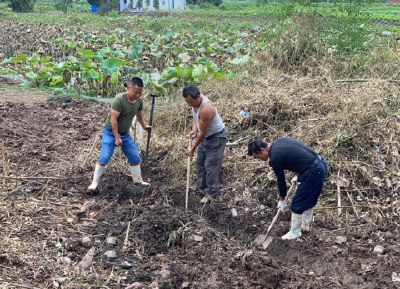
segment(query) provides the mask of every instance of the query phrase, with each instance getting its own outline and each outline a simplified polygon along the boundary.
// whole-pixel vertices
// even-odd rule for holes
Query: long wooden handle
[[[281,214],[281,209],[278,209],[278,210],[269,227],[268,228],[267,233],[265,235],[265,239],[267,238],[269,234],[272,229],[273,225],[275,224],[278,219],[280,214]],[[287,194],[286,199],[287,200],[289,196],[289,195],[292,191],[294,188],[296,184],[296,182],[293,182]]]
[[[122,147],[120,147],[119,146],[118,151],[119,162],[122,164]]]
[[[192,158],[188,157],[187,164],[187,174],[186,191],[185,208],[185,212],[187,217],[188,215],[188,195],[189,189],[190,177],[190,173],[191,159]],[[188,149],[189,151],[192,145],[192,139],[190,135],[189,137],[189,142]]]
[[[272,229],[273,226],[276,222],[279,217],[279,216],[281,213],[281,209],[278,209],[278,210],[271,223],[269,227],[268,228],[266,235],[266,237],[267,237]]]

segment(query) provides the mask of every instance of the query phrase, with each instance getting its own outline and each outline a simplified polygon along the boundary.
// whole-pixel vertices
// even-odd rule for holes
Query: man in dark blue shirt
[[[288,170],[293,172],[297,175],[291,180],[299,183],[297,190],[292,202],[291,230],[281,238],[284,240],[294,239],[301,236],[301,232],[308,232],[310,229],[310,224],[312,219],[313,209],[318,201],[327,172],[327,166],[325,160],[309,147],[299,141],[289,138],[279,138],[269,146],[261,140],[255,140],[249,143],[248,148],[248,154],[263,161],[269,161],[269,165],[273,168],[277,178],[280,198],[277,207],[283,211],[287,205],[286,201],[287,191],[284,170]]]

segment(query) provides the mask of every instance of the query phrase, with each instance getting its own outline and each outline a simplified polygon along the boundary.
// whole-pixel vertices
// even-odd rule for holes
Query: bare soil
[[[118,167],[118,158],[108,167],[96,192],[92,193],[85,191],[92,178],[93,157],[85,164],[83,160],[88,156],[109,107],[86,102],[75,101],[63,105],[54,103],[0,103],[0,146],[3,142],[1,169],[0,198],[0,267],[4,273],[0,275],[0,288],[57,288],[124,288],[138,281],[136,288],[369,288],[397,288],[392,279],[392,272],[400,273],[400,243],[399,230],[394,220],[381,218],[374,223],[367,222],[363,217],[342,221],[322,219],[323,211],[317,211],[311,232],[296,241],[283,241],[278,238],[289,230],[290,213],[284,213],[272,231],[273,241],[266,250],[252,246],[253,239],[265,232],[276,211],[275,195],[270,192],[251,191],[248,198],[234,199],[231,191],[225,190],[207,206],[200,204],[201,195],[191,189],[189,201],[189,216],[185,215],[185,183],[170,183],[162,168],[157,167],[157,152],[153,153],[149,163],[152,168],[152,187],[133,185],[126,169]],[[91,245],[96,249],[90,271],[78,273],[75,267],[88,251]],[[114,246],[108,245],[105,240],[110,236],[118,237],[118,243]],[[103,253],[112,249],[118,256],[114,259],[107,259]],[[80,243],[83,236],[91,239],[90,246],[85,247]],[[383,254],[372,253],[376,245],[384,246]],[[239,217],[233,217],[229,211],[234,205]],[[66,262],[62,257],[70,257],[71,263]],[[64,283],[59,277],[68,277]]]
[[[26,89],[16,86],[17,82],[12,80],[0,77],[0,102],[11,102],[24,103],[28,105],[30,104],[39,103],[46,101],[48,94],[44,92],[37,91],[30,89]]]

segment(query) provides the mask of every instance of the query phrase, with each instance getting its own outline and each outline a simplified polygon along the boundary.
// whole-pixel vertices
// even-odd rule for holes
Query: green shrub
[[[26,13],[33,12],[34,8],[35,1],[33,0],[10,0],[11,7],[13,11],[22,13]]]
[[[101,0],[87,0],[87,1],[90,5],[94,5],[94,6],[98,7],[104,2]]]
[[[56,9],[61,10],[65,13],[67,13],[70,8],[72,7],[73,1],[74,0],[59,0],[56,5]]]

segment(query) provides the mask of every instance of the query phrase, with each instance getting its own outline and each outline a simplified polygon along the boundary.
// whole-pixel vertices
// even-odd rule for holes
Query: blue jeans
[[[102,143],[101,152],[98,161],[100,164],[107,165],[113,154],[115,147],[116,147],[115,142],[115,138],[113,132],[109,129],[103,126],[102,137]],[[141,159],[138,151],[137,144],[133,140],[129,133],[119,134],[122,141],[122,151],[127,158],[130,165],[136,165],[140,164]]]
[[[321,156],[321,160],[316,164],[307,169],[307,170],[298,176],[298,182],[300,183],[298,186],[297,191],[292,201],[292,212],[299,214],[301,214],[305,211],[316,206],[319,197],[322,190],[323,185],[327,172],[327,165],[324,159]]]

